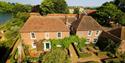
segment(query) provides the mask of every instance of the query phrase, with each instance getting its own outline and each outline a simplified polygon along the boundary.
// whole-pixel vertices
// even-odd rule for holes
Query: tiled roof
[[[119,27],[108,31],[108,32],[121,39],[121,40],[125,40],[125,27],[123,26],[124,27]]]
[[[78,15],[76,14],[49,14],[46,16],[65,16],[72,17],[70,16],[76,17]]]
[[[85,9],[87,10],[84,11],[88,14],[91,14],[96,13],[96,10]]]
[[[95,19],[94,19],[90,16],[83,16],[79,23],[78,24],[77,31],[81,31],[90,30],[102,30],[102,29],[101,25],[98,24]]]
[[[50,16],[54,17],[52,16],[58,17],[63,20],[64,24],[66,21],[66,20],[70,23],[74,22],[74,20],[75,22],[78,16],[77,14],[49,14],[46,16]]]
[[[69,30],[65,25],[63,21],[63,20],[58,17],[53,16],[55,17],[49,16],[33,16],[29,17],[29,18],[20,31],[21,32],[63,32],[64,31],[68,32]]]

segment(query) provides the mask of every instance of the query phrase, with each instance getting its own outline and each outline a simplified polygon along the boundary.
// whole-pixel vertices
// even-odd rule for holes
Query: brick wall
[[[89,39],[89,42],[93,42],[95,40],[93,39],[98,39],[99,35],[103,32],[101,31],[100,30],[98,35],[96,35],[97,30],[91,32],[93,33],[89,36],[88,35],[88,31],[77,31],[76,34],[78,36],[81,38],[84,37],[82,38]]]
[[[31,39],[30,34],[31,33],[21,33],[21,37],[23,41],[24,44],[27,45],[32,45],[32,41],[35,40],[39,41],[40,40],[45,39],[45,32],[35,32],[36,36],[36,39]],[[57,39],[57,32],[48,32],[49,34],[49,38],[52,39]],[[69,32],[62,32],[62,38],[67,37],[69,36]]]

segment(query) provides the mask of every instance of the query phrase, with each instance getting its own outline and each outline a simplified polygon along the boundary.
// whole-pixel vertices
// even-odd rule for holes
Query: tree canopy
[[[79,8],[75,8],[73,13],[75,14],[79,14],[80,12],[79,13]]]
[[[114,0],[114,4],[116,4],[124,13],[125,11],[125,0]]]
[[[119,23],[120,21],[120,17],[124,15],[124,14],[115,4],[111,3],[106,3],[101,6],[102,7],[97,8],[97,13],[91,16],[95,17],[95,20],[96,18],[98,22],[103,25],[108,25],[110,21],[114,21],[115,23]]]
[[[44,14],[53,13],[68,13],[68,8],[67,4],[65,0],[43,0],[43,1],[40,6],[41,10],[41,14],[46,15]]]
[[[121,4],[125,4],[125,0],[114,0],[115,4],[117,4],[117,5],[121,3]]]
[[[10,13],[14,13],[15,14],[19,12],[30,12],[32,7],[33,6],[28,5],[24,5],[17,3],[13,3],[1,2],[0,0],[0,12]]]

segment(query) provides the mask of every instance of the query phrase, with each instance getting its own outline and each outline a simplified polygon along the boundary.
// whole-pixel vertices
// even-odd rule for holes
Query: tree
[[[100,50],[109,52],[113,54],[115,54],[116,53],[118,48],[119,48],[119,43],[118,42],[114,42],[114,41],[108,38],[104,37],[102,38],[100,38],[96,44],[96,46],[98,46]]]
[[[125,26],[125,14],[119,18],[119,22],[120,24]]]
[[[121,55],[122,61],[122,63],[125,63],[125,53]]]
[[[3,2],[0,1],[0,12],[9,12],[7,13],[12,12],[13,5],[9,3]]]
[[[95,19],[97,19],[98,22],[102,25],[107,25],[105,26],[109,25],[110,20],[111,21],[114,21],[115,23],[119,23],[119,18],[123,15],[125,14],[119,9],[118,8],[116,5],[111,2],[110,3],[106,3],[101,6],[102,7],[97,8],[97,13],[92,15]]]
[[[67,4],[65,0],[43,0],[43,1],[40,6],[41,10],[41,14],[46,15],[44,14],[53,13],[68,13],[68,8]]]
[[[125,12],[125,0],[115,0],[114,3],[115,4],[124,12]]]
[[[114,3],[117,5],[121,4],[125,4],[125,0],[114,0]]]
[[[75,8],[73,13],[75,14],[79,14],[80,12],[79,13],[79,8]]]
[[[67,52],[66,51],[59,48],[55,48],[57,49],[53,49],[50,53],[48,53],[44,56],[43,57],[42,63],[65,63],[67,58]]]
[[[11,3],[3,2],[0,1],[0,12],[11,13],[15,14],[19,12],[30,12],[31,11],[31,7],[33,6],[28,5],[24,5],[16,3],[15,5],[15,3]]]
[[[14,9],[12,11],[13,13],[24,12],[30,12],[31,10],[31,6],[29,5],[24,5],[16,3],[16,5],[15,3],[12,9]]]

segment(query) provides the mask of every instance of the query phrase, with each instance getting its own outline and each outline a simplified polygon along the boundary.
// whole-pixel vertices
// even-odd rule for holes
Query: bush
[[[75,45],[74,45],[76,52],[80,58],[88,57],[92,55],[93,54],[85,53],[81,52],[79,48]]]
[[[95,61],[94,61],[91,61],[87,62],[84,63],[100,63]]]
[[[114,57],[114,54],[113,54],[109,52],[106,54],[110,57]]]
[[[113,59],[109,59],[104,61],[106,63],[121,63],[121,61],[117,58]]]
[[[75,42],[78,43],[78,48],[82,49],[84,46],[86,41],[83,37],[81,40],[78,36],[69,36],[71,37],[66,37],[63,39],[53,39],[49,41],[52,43],[52,47],[54,47],[54,48],[58,45],[62,45],[63,48],[68,48],[70,44],[75,43]]]
[[[67,59],[68,58],[67,55],[68,54],[64,49],[60,48],[56,48],[54,49],[50,52],[44,55],[43,58],[42,63],[65,63],[65,62]]]
[[[99,52],[96,54],[100,57],[106,56],[107,54],[107,52]]]

